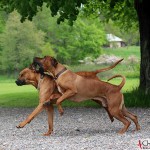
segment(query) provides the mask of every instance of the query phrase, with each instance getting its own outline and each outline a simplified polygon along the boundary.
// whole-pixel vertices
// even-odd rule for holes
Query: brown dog
[[[41,75],[40,73],[34,71],[33,69],[25,68],[20,72],[19,77],[16,82],[16,84],[20,86],[23,85],[32,85],[39,90],[39,104],[35,110],[22,122],[16,127],[19,128],[23,128],[26,124],[31,122],[43,109],[46,109],[48,114],[48,120],[49,128],[48,132],[43,135],[50,135],[53,130],[53,109],[54,111],[53,104],[57,103],[56,102],[56,100],[52,100],[50,104],[48,107],[44,107],[43,105],[51,96],[52,94],[54,99],[59,98],[61,95],[57,90],[55,81],[54,81],[52,76],[45,75]],[[115,67],[118,63],[122,61],[121,59],[111,66],[107,68],[100,69],[92,72],[77,72],[77,74],[84,76],[87,78],[91,78],[90,77],[97,80],[96,74],[101,72],[104,71],[109,70]],[[108,111],[107,107],[106,110],[111,120],[112,122],[113,120],[113,118]],[[94,100],[96,102],[101,105],[102,104],[98,101]]]
[[[26,124],[31,122],[44,108],[47,110],[48,118],[48,122],[49,128],[48,132],[43,135],[50,135],[52,133],[53,129],[53,112],[54,110],[53,103],[55,103],[55,101],[51,101],[53,102],[48,106],[50,107],[44,107],[43,104],[46,100],[48,100],[52,93],[55,93],[55,90],[54,90],[56,86],[55,82],[54,82],[52,77],[47,75],[44,75],[44,78],[40,73],[36,73],[35,71],[28,68],[26,68],[20,72],[19,77],[16,82],[16,84],[20,86],[23,85],[32,85],[39,90],[39,103],[38,105],[32,113],[22,122],[16,127],[19,128],[23,128]],[[57,90],[56,93],[58,93]]]
[[[123,95],[120,90],[124,86],[125,82],[125,77],[121,76],[122,75],[117,75],[111,78],[111,79],[117,77],[122,77],[123,79],[120,85],[118,86],[106,82],[90,79],[88,79],[78,75],[67,69],[54,58],[49,56],[45,56],[44,58],[37,58],[39,57],[34,58],[34,64],[35,64],[39,65],[41,73],[42,72],[47,72],[51,73],[54,77],[56,81],[57,87],[60,93],[62,93],[62,96],[58,99],[56,103],[60,112],[64,112],[63,111],[60,104],[66,99],[67,99],[78,102],[89,99],[93,99],[102,103],[103,107],[108,107],[109,113],[124,124],[124,127],[118,133],[122,134],[127,131],[127,130],[130,125],[130,121],[129,121],[125,118],[128,117],[134,122],[136,126],[136,130],[140,130],[140,126],[138,123],[137,116],[127,111],[126,107],[125,107]]]

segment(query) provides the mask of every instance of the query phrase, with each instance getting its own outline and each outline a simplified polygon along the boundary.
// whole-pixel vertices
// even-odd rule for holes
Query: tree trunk
[[[149,16],[150,12],[149,1],[147,0],[135,0],[135,9],[136,9],[139,21],[139,25],[140,39],[140,49],[141,55],[140,72],[140,82],[139,89],[144,90],[146,94],[150,93],[150,14]]]

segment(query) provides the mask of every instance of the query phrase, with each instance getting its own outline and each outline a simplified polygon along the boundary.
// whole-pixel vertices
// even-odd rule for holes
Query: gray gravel
[[[150,109],[132,108],[128,109],[132,112],[138,115],[140,126],[141,124],[141,130],[138,132],[133,132],[135,127],[133,123],[131,125],[128,130],[128,132],[123,135],[117,135],[118,130],[122,127],[122,123],[116,120],[112,124],[110,121],[104,109],[92,108],[64,108],[64,116],[60,117],[56,108],[55,107],[54,128],[54,132],[51,136],[45,137],[41,135],[46,132],[48,128],[47,121],[47,115],[45,111],[40,114],[35,118],[32,122],[21,129],[17,129],[16,126],[34,109],[32,108],[26,108],[22,109],[18,108],[0,108],[0,150],[110,150],[136,150],[140,149],[138,146],[138,140],[143,139],[150,138]]]

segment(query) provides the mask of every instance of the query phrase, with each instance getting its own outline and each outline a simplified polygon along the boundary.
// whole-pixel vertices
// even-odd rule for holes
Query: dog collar
[[[68,69],[66,67],[64,68],[57,74],[56,75],[54,78],[54,80],[57,80],[60,75]]]
[[[37,90],[40,90],[40,86],[42,79],[43,81],[44,75],[45,74],[41,74],[40,76],[40,80],[38,81]]]

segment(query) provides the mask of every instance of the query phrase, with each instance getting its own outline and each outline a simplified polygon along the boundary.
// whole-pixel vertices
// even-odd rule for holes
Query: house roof
[[[124,41],[122,39],[112,34],[106,34],[106,37],[109,42],[115,42]]]

